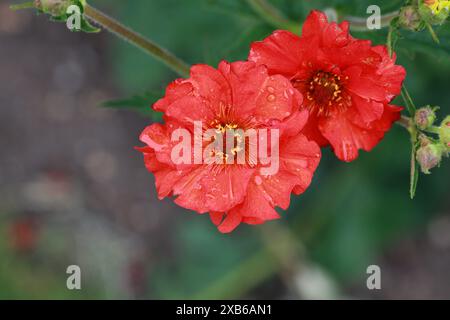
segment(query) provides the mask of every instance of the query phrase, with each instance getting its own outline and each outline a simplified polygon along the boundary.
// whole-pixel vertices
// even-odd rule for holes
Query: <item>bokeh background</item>
[[[157,201],[153,177],[146,171],[140,154],[134,150],[141,130],[159,116],[102,106],[102,102],[144,94],[145,105],[151,105],[151,95],[161,95],[165,86],[177,76],[158,62],[106,32],[95,34],[70,33],[66,28],[30,11],[11,12],[8,7],[12,1],[0,1],[0,299],[65,299],[169,299],[268,298],[273,299],[358,298],[381,299],[450,298],[450,161],[446,160],[432,175],[420,177],[416,200],[408,199],[410,138],[403,128],[396,125],[370,154],[362,152],[358,160],[350,164],[340,163],[327,149],[312,185],[302,197],[294,197],[282,220],[259,227],[241,226],[231,235],[221,235],[206,216],[201,216],[178,207],[169,200]],[[257,16],[244,0],[91,0],[91,4],[98,7],[171,50],[190,63],[207,63],[215,65],[221,60],[246,59],[250,41],[263,39],[275,29]],[[443,115],[450,112],[450,27],[448,23],[436,30],[441,39],[441,46],[435,45],[426,31],[419,34],[404,31],[398,45],[399,62],[408,70],[407,85],[417,105],[439,105]],[[300,24],[311,9],[338,8],[342,13],[365,17],[368,4],[378,4],[384,13],[400,8],[402,1],[343,1],[269,0],[286,15]],[[82,272],[82,291],[69,291],[66,287],[66,267],[72,264],[80,265]],[[366,268],[373,264],[379,265],[382,272],[382,290],[368,290]],[[386,39],[386,30],[354,34],[381,44]]]

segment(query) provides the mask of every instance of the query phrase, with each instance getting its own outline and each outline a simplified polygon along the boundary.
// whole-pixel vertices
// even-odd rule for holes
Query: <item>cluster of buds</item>
[[[416,152],[416,159],[421,167],[421,171],[426,174],[430,174],[430,170],[440,165],[443,156],[448,156],[450,152],[450,116],[448,116],[444,119],[439,127],[433,126],[436,119],[435,111],[437,107],[433,108],[427,106],[417,110],[414,119],[415,126],[422,131],[430,131],[438,135],[440,139],[434,139],[429,137],[422,132],[419,135],[419,147]]]
[[[439,25],[445,22],[449,16],[450,10],[450,0],[420,0],[411,4],[406,6],[401,9],[399,15],[399,24],[404,28],[414,31],[420,31],[425,28],[426,24],[435,25]]]

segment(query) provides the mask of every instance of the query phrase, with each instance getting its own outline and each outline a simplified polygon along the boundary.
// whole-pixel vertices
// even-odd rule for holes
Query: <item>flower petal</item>
[[[337,114],[329,118],[321,119],[319,126],[322,133],[330,142],[337,157],[342,160],[348,162],[355,160],[358,156],[358,150],[361,149],[368,151],[372,150],[384,136],[385,133],[400,116],[400,112],[401,108],[387,106],[382,117],[378,120],[373,121],[370,125],[364,126],[361,124],[355,124],[350,120],[355,118],[350,111],[346,113]]]
[[[252,43],[250,53],[248,59],[257,63],[258,64],[266,65],[270,70],[272,74],[280,74],[288,77],[289,78],[293,75],[300,66],[301,62],[301,56],[302,48],[300,40],[300,37],[288,31],[275,31],[274,33],[262,41]]]
[[[238,211],[232,210],[226,214],[225,218],[222,223],[218,226],[218,230],[222,233],[229,233],[233,231],[241,222],[242,220],[242,216],[241,216]]]

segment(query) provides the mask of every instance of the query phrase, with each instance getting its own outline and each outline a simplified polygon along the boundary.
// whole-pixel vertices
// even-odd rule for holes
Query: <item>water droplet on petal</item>
[[[269,86],[268,88],[267,86],[267,91],[270,93],[274,93],[275,91],[275,89],[273,87]]]
[[[271,94],[269,96],[268,94],[267,100],[270,102],[272,102],[276,100],[276,99],[275,95]]]
[[[256,177],[255,175],[254,181],[255,179],[255,183],[258,185],[261,185],[262,183],[262,179],[261,177],[257,175]]]

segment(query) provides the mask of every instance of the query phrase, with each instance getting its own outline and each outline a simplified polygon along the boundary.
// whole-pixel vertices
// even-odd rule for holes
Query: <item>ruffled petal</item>
[[[225,214],[226,213],[220,212],[210,212],[210,218],[213,224],[217,226],[219,226],[221,223]]]
[[[179,195],[175,203],[183,207],[200,212],[215,211],[226,212],[243,201],[247,190],[248,182],[254,170],[243,167],[231,166],[223,168],[217,168],[213,166],[204,166],[202,165],[181,178],[173,187],[174,195]]]
[[[356,118],[351,114],[352,110],[346,113],[337,114],[329,118],[321,119],[319,126],[322,133],[330,142],[337,157],[342,160],[348,162],[355,160],[358,156],[358,150],[361,149],[368,151],[372,150],[384,136],[385,132],[390,129],[393,123],[399,119],[401,108],[395,107],[387,105],[381,118],[372,122],[370,125],[356,124],[350,120]]]
[[[282,147],[280,151],[280,172],[286,172],[295,177],[294,193],[298,195],[304,192],[309,186],[315,171],[320,163],[321,155],[320,147],[318,146],[316,142],[308,140],[302,133],[293,138],[282,142]]]
[[[301,106],[303,97],[292,86],[289,80],[279,75],[269,76],[268,72],[266,67],[249,62],[237,62],[231,63],[223,62],[219,65],[219,69],[230,84],[233,93],[233,97],[231,107],[229,114],[242,120],[253,119],[266,122],[271,119],[275,119],[282,120],[290,115]]]
[[[300,40],[300,37],[288,31],[275,31],[274,33],[262,41],[252,43],[248,59],[262,65],[266,65],[272,74],[280,74],[291,78],[299,68],[302,60],[301,58],[302,48]]]
[[[239,213],[239,212],[235,210],[232,210],[226,214],[225,218],[218,227],[218,230],[222,233],[229,233],[233,231],[241,222],[242,221],[242,217]]]
[[[168,196],[172,195],[172,190],[175,183],[184,175],[189,171],[185,170],[176,170],[172,167],[166,164],[159,162],[157,158],[154,150],[148,147],[138,148],[138,151],[143,152],[145,165],[148,171],[152,172],[155,176],[155,183],[158,196],[159,199],[162,199]]]
[[[153,105],[153,109],[157,111],[165,112],[168,106],[177,100],[189,95],[193,94],[193,85],[188,81],[184,79],[177,79],[171,83],[167,86],[165,96],[154,104]]]

